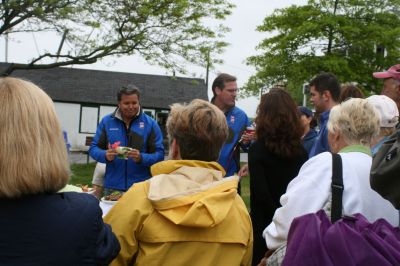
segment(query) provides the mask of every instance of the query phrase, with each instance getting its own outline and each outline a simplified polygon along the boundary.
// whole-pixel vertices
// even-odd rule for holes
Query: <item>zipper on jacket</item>
[[[124,177],[125,181],[125,191],[129,190],[128,189],[127,178],[128,180],[128,163],[129,157],[126,161],[125,159],[125,179]],[[133,121],[131,121],[128,128],[126,128],[126,124],[124,123],[125,132],[126,142],[126,146],[128,146],[129,141],[128,130],[130,129],[131,123]]]
[[[140,109],[139,114],[132,119],[129,124],[127,128],[126,125],[124,121],[118,118],[117,119],[121,121],[123,125],[125,132],[126,141],[126,145],[127,147],[129,143],[129,139],[128,132],[129,132],[132,125],[135,120],[139,119],[140,115],[142,114],[142,110],[140,106]],[[125,160],[125,191],[129,190],[128,189],[128,160]],[[117,111],[116,109],[115,113]]]
[[[131,127],[133,123],[140,115],[139,113],[139,115],[133,118],[130,122],[127,128],[124,123],[125,130],[126,144],[128,147],[129,143],[129,137],[128,132],[129,132]],[[125,191],[129,190],[128,189],[128,160],[126,160],[125,163],[126,164],[125,171]],[[136,163],[135,161],[134,163]]]

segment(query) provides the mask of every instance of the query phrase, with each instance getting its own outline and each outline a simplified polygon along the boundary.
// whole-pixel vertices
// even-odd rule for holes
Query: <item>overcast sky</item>
[[[255,48],[263,38],[268,36],[264,33],[260,33],[255,30],[257,26],[261,24],[266,15],[271,14],[275,8],[287,7],[294,4],[299,5],[305,4],[307,0],[282,0],[278,1],[266,0],[231,0],[236,6],[232,14],[223,23],[231,28],[231,32],[227,33],[225,40],[230,44],[221,57],[224,61],[224,64],[216,66],[210,73],[210,84],[219,72],[225,72],[237,76],[239,86],[243,85],[254,72],[253,68],[245,64],[246,58],[257,53]],[[9,43],[8,62],[27,62],[29,59],[38,55],[38,50],[49,49],[56,51],[59,43],[59,39],[54,39],[54,36],[43,34],[27,34],[23,36],[13,36]],[[149,65],[141,58],[134,56],[127,56],[120,58],[108,58],[91,65],[80,65],[74,67],[81,68],[138,73],[170,75],[172,74],[158,67]],[[258,99],[254,98],[239,100],[237,106],[243,109],[250,117],[254,117],[258,102]],[[197,67],[188,66],[189,72],[195,72],[198,77],[205,78],[205,70]],[[4,39],[0,39],[0,60],[4,62],[5,56]],[[209,98],[212,94],[210,88],[209,90]],[[48,46],[53,42],[53,47]]]

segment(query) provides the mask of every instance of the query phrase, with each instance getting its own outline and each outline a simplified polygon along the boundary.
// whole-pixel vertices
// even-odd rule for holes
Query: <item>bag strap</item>
[[[332,152],[332,180],[331,187],[332,191],[331,216],[331,222],[334,223],[342,217],[342,197],[344,188],[343,181],[342,160],[340,155],[338,154],[333,154]]]

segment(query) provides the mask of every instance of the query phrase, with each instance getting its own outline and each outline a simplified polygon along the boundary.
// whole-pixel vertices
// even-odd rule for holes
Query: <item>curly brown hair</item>
[[[273,88],[266,94],[262,95],[260,103],[257,109],[257,115],[255,120],[256,126],[256,134],[257,140],[265,142],[266,148],[272,152],[284,158],[292,158],[304,152],[301,140],[303,130],[300,119],[300,115],[296,104],[290,95],[285,90],[277,88]]]

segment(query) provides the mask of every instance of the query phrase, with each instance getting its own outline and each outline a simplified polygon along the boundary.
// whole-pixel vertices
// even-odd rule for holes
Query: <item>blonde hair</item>
[[[0,173],[0,198],[15,198],[31,194],[48,193],[55,192],[65,186],[68,181],[70,172],[67,153],[60,124],[55,112],[54,104],[47,94],[33,83],[19,79],[7,77],[0,79]]]
[[[166,124],[170,144],[174,138],[179,146],[182,159],[209,161],[215,161],[218,159],[221,148],[228,136],[228,128],[225,117],[221,110],[212,104],[203,100],[195,99],[188,105],[175,104],[171,106],[171,111]]]
[[[353,98],[352,99],[345,101],[331,109],[328,122],[327,127],[330,132],[334,132],[338,131],[341,132],[347,144],[351,145],[354,144],[359,144],[369,146],[373,137],[374,137],[379,133],[380,123],[380,117],[373,106],[365,99]]]

